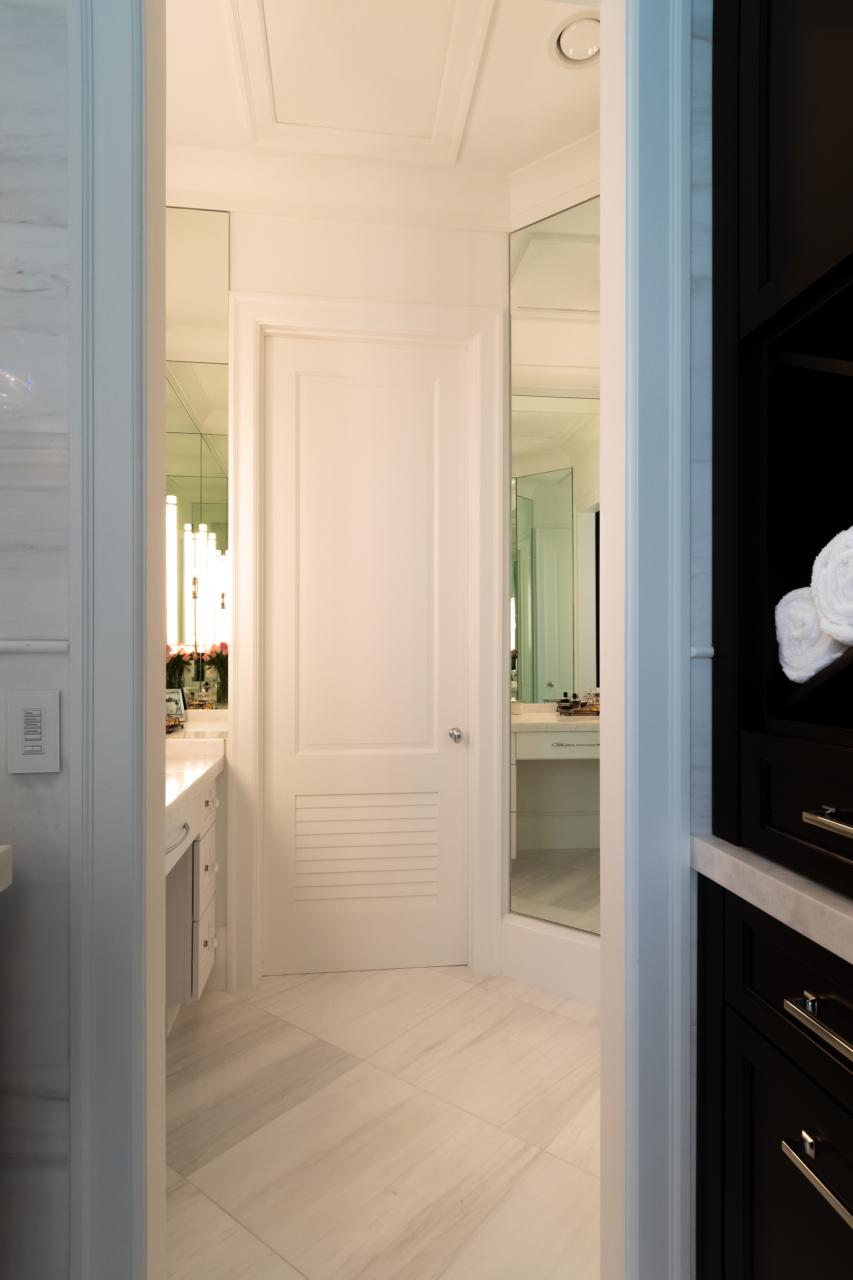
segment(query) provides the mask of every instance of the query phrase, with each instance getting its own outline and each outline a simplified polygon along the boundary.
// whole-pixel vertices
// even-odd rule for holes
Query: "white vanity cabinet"
[[[200,998],[212,974],[217,948],[216,915],[216,894],[221,833],[217,821],[220,805],[219,791],[223,784],[223,744],[204,744],[205,748],[216,745],[218,751],[199,750],[199,744],[168,743],[167,763],[166,880],[166,1002],[171,1021],[180,1005]],[[190,750],[175,750],[186,745]]]
[[[598,815],[590,810],[597,809],[598,781],[589,775],[598,765],[579,763],[598,761],[600,752],[599,721],[597,717],[571,719],[559,716],[552,706],[532,703],[511,717],[510,790],[510,853],[515,860],[520,849],[535,848],[587,846],[598,842]],[[562,764],[578,763],[579,767],[570,774],[552,768],[555,762]],[[541,762],[544,767],[534,774],[523,773],[523,786],[519,770],[529,770],[529,762]]]

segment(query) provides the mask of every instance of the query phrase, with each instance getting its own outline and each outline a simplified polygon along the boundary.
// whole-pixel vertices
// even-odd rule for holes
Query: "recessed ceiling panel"
[[[269,53],[276,122],[347,131],[360,131],[426,139],[431,137],[438,107],[456,0],[430,0],[429,4],[382,0],[343,4],[338,0],[264,0],[263,9]]]
[[[474,87],[494,0],[349,0],[233,0],[242,46],[243,69],[258,141],[285,151],[306,151],[447,163],[456,159]]]

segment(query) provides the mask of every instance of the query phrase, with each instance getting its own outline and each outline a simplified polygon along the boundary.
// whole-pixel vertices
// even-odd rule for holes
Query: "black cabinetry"
[[[836,1280],[853,1275],[853,967],[708,882],[700,881],[698,1280],[800,1280],[804,1275]]]
[[[774,605],[786,592],[809,584],[814,557],[832,536],[853,524],[853,72],[853,4],[845,0],[720,0],[715,13],[714,79],[714,831],[853,894],[853,815],[850,836],[813,827],[802,816],[825,805],[853,813],[853,649],[803,686],[791,683],[779,668],[774,626]]]

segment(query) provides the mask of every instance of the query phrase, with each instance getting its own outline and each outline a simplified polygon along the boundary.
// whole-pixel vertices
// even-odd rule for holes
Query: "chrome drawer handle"
[[[781,1146],[783,1153],[799,1172],[820,1195],[849,1228],[853,1229],[853,1214],[844,1204],[813,1171],[800,1156],[787,1142],[783,1140]]]
[[[806,810],[802,811],[802,821],[807,824],[827,830],[849,839],[853,839],[853,824],[839,820],[836,816],[839,811],[835,806],[823,805],[820,812]]]
[[[561,742],[552,742],[552,746],[556,748],[570,748],[577,745],[573,743]]]
[[[817,1017],[818,998],[806,990],[801,998],[784,998],[783,1009],[804,1027],[841,1055],[853,1063],[853,1044],[837,1034]]]
[[[181,845],[190,833],[190,827],[189,823],[185,821],[183,824],[180,836],[178,837],[176,841],[166,848],[165,853],[166,857]]]

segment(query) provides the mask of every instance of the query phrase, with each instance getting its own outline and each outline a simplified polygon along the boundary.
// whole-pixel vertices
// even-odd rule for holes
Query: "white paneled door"
[[[263,536],[261,669],[263,702],[262,963],[265,974],[461,963],[467,962],[468,751],[467,697],[472,348],[454,338],[272,331],[265,335],[262,359]]]

